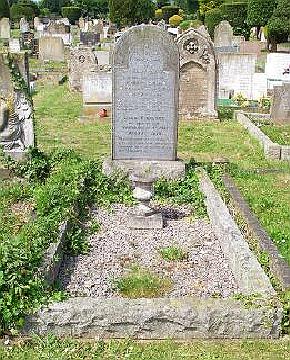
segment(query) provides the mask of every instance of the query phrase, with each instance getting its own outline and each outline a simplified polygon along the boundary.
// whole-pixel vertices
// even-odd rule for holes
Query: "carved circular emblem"
[[[80,63],[84,63],[85,61],[85,56],[84,55],[80,55],[79,57],[79,61]]]
[[[198,40],[193,38],[192,38],[190,39],[189,39],[185,42],[183,47],[184,49],[185,50],[192,54],[194,54],[198,52],[199,51],[199,47]]]

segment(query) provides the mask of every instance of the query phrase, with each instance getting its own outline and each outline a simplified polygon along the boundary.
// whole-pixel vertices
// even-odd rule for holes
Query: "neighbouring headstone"
[[[85,72],[88,72],[94,69],[94,65],[98,63],[95,56],[92,47],[83,47],[79,46],[71,49],[70,51],[69,70],[69,85],[71,90],[75,90],[82,91],[82,79]]]
[[[100,43],[100,34],[99,34],[92,32],[81,32],[80,35],[80,43],[87,46],[94,46]]]
[[[0,38],[3,39],[9,39],[10,37],[10,23],[9,18],[4,18],[0,19]]]
[[[25,19],[27,18],[23,17],[20,20],[19,25],[21,34],[22,33],[26,33],[30,32],[30,27],[29,22]]]
[[[79,27],[81,30],[84,29],[85,25],[85,21],[84,18],[80,17],[82,18],[79,18]]]
[[[282,86],[275,86],[274,89],[273,94],[273,98],[271,110],[271,117],[273,122],[279,124],[284,123],[290,124],[290,81],[289,83],[285,83],[284,82]]]
[[[234,40],[233,29],[229,22],[226,20],[222,20],[219,25],[215,27],[214,32],[214,46],[217,52],[236,52],[239,50],[238,49],[237,45],[234,45]]]
[[[107,37],[110,38],[114,38],[114,36],[118,31],[118,29],[116,25],[112,24],[110,24],[110,25],[107,32]]]
[[[176,161],[177,153],[178,109],[179,69],[179,53],[178,48],[173,39],[168,33],[156,26],[146,25],[131,27],[119,40],[115,45],[113,57],[113,103],[112,114],[113,118],[112,151],[112,162],[104,163],[104,172],[110,172],[114,167],[120,168],[128,172],[133,171],[148,171],[156,175],[168,177],[181,176],[184,172],[184,165]]]
[[[100,65],[110,65],[111,63],[111,52],[109,51],[96,51],[95,54],[96,58],[97,58],[99,66]]]
[[[49,60],[54,61],[64,61],[64,45],[63,41],[61,37],[45,36],[44,36],[39,39],[39,59],[43,61]]]
[[[290,82],[290,54],[284,53],[269,53],[271,54],[267,54],[267,58],[265,66],[265,72],[268,82],[268,88],[272,90],[274,86],[281,86],[283,81],[284,82]]]
[[[24,76],[23,81],[27,84],[27,88],[18,89],[15,85],[14,79],[21,79],[23,70],[19,65],[21,64],[20,57],[25,62],[22,66],[29,66],[25,61],[25,55],[21,54],[21,56],[17,58],[11,57],[9,64],[6,60],[6,54],[0,54],[0,91],[1,95],[0,102],[0,144],[3,148],[4,152],[16,159],[23,158],[24,155],[29,146],[34,146],[34,141],[33,124],[32,105],[28,95],[28,90],[29,84]]]
[[[180,55],[180,84],[179,107],[179,112],[180,116],[187,119],[191,119],[195,117],[217,117],[216,104],[217,106],[217,66],[214,47],[209,35],[202,26],[200,29],[190,29],[177,39]]]
[[[97,107],[100,109],[105,109],[110,112],[112,104],[112,72],[102,71],[92,71],[84,73],[83,78],[83,101],[85,105],[92,105]]]
[[[33,21],[34,25],[34,29],[36,29],[37,31],[38,26],[42,24],[40,18],[39,17],[35,17]]]
[[[10,38],[9,41],[9,52],[12,53],[19,53],[21,51],[20,40],[17,38]]]
[[[254,94],[253,83],[254,81],[255,67],[257,59],[257,55],[253,54],[225,53],[218,53],[217,55],[219,67],[219,98],[227,98],[241,94],[248,99],[254,99]]]
[[[27,47],[25,48],[30,49],[32,48],[32,44],[34,37],[34,33],[32,32],[24,32],[26,33],[22,33],[21,36],[22,47]]]

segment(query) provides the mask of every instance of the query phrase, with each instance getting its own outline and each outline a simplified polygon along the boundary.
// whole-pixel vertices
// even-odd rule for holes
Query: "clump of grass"
[[[172,288],[172,281],[168,278],[160,278],[151,272],[145,269],[142,269],[136,266],[134,266],[128,274],[114,281],[114,285],[119,291],[122,296],[129,298],[152,298],[159,297],[163,295]]]
[[[188,253],[183,251],[182,249],[176,246],[168,246],[170,247],[163,248],[159,250],[160,253],[162,258],[165,260],[170,261],[180,261],[184,260],[188,258]]]

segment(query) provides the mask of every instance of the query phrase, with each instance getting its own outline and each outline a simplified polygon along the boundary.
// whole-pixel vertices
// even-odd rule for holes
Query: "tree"
[[[208,29],[209,33],[213,39],[214,34],[214,30],[217,25],[224,19],[223,16],[223,14],[220,8],[216,7],[218,8],[214,8],[206,12],[205,15],[204,22]]]
[[[201,15],[203,15],[208,11],[219,7],[223,4],[224,0],[199,0],[199,7]]]
[[[275,52],[277,43],[287,41],[288,37],[290,34],[290,4],[289,0],[278,0],[277,8],[275,9],[271,18],[268,23],[269,42],[271,43],[271,50]]]
[[[7,0],[0,0],[0,18],[5,17],[9,18],[10,16],[9,4],[8,4]]]
[[[10,10],[11,18],[15,21],[19,21],[21,17],[25,17],[29,20],[32,20],[34,17],[39,15],[40,11],[38,6],[34,1],[30,0],[21,0],[13,4]]]
[[[149,20],[154,18],[155,10],[154,3],[150,0],[109,0],[109,10],[110,18],[113,23],[117,24],[118,27],[122,26],[138,24],[143,23],[147,23]]]
[[[250,27],[247,23],[247,14],[248,4],[247,0],[226,0],[220,8],[222,12],[224,19],[229,21],[233,29],[235,35],[244,35],[248,41],[250,34]]]
[[[82,16],[101,17],[105,17],[108,15],[109,11],[109,1],[107,0],[74,0],[74,5],[81,8],[82,10]]]
[[[54,13],[60,15],[61,11],[61,8],[64,7],[71,6],[72,4],[73,3],[69,0],[41,0],[40,4],[40,8],[42,9],[45,8],[49,9],[51,13]]]
[[[261,26],[265,26],[271,17],[275,8],[276,4],[276,0],[248,0],[247,21],[247,23],[251,26],[257,27],[257,35],[258,35],[260,31],[259,31]]]

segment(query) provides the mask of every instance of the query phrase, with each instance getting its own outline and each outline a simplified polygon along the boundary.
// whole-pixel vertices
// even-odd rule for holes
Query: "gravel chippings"
[[[163,206],[159,208],[165,221],[165,227],[161,230],[130,230],[126,225],[126,220],[130,214],[130,208],[123,205],[114,205],[110,210],[101,208],[92,210],[93,219],[101,224],[101,230],[89,238],[91,249],[87,255],[81,255],[77,257],[66,257],[63,262],[59,277],[62,287],[73,296],[112,297],[120,296],[117,291],[113,289],[112,280],[120,277],[127,273],[134,264],[152,271],[162,277],[166,276],[172,279],[173,285],[171,291],[165,295],[170,297],[197,296],[204,298],[215,295],[223,297],[227,297],[238,291],[234,278],[210,225],[206,220],[199,219],[193,222],[189,222],[190,208],[186,206]],[[174,262],[162,260],[158,249],[172,245],[178,246],[188,253],[188,259]]]

